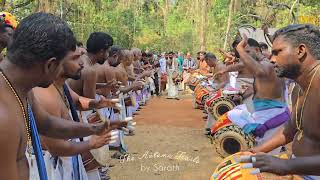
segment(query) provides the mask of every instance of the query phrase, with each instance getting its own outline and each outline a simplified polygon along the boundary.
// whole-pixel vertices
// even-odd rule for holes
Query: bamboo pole
[[[228,19],[227,28],[225,38],[224,44],[223,48],[226,49],[228,40],[229,33],[231,28],[231,23],[232,17],[233,13],[232,15],[234,4],[234,0],[230,0],[229,8],[229,12]]]

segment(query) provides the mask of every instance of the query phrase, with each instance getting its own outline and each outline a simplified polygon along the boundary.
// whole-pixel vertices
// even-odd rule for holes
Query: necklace
[[[58,87],[57,88],[56,84],[53,83],[54,86],[58,92],[61,98],[62,99],[63,99],[65,105],[69,110],[70,108],[70,106],[66,97],[64,94],[65,93],[62,93]]]
[[[22,111],[22,112],[24,119],[26,128],[27,140],[27,150],[30,156],[32,153],[32,146],[31,131],[31,127],[29,118],[27,113],[22,102],[22,101],[18,95],[16,91],[9,80],[8,79],[2,71],[0,71],[1,76],[3,77],[6,83],[9,87],[12,92],[16,98],[16,99],[18,102]],[[27,109],[28,107],[28,102],[27,104]]]
[[[296,127],[298,131],[297,140],[300,141],[303,136],[302,121],[303,123],[303,115],[305,103],[308,96],[309,91],[311,87],[313,80],[320,67],[320,66],[318,66],[313,74],[308,86],[303,102],[300,113],[300,117],[298,120],[298,109],[300,97],[299,94],[300,96],[301,89],[299,89],[298,95],[295,115],[296,119]]]

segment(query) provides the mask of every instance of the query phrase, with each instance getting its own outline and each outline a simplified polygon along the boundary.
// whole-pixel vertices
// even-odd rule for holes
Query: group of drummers
[[[0,139],[0,179],[35,179],[46,180],[73,179],[77,180],[106,178],[110,150],[115,150],[114,158],[120,158],[126,155],[125,135],[134,135],[135,131],[133,117],[147,102],[151,95],[159,93],[159,84],[164,74],[161,70],[163,64],[160,59],[158,64],[154,62],[154,56],[147,52],[143,53],[138,48],[126,49],[113,45],[113,38],[105,32],[91,32],[84,48],[82,43],[76,41],[74,34],[65,21],[53,15],[45,13],[35,13],[23,19],[18,25],[10,13],[0,13],[0,50],[7,48],[6,56],[1,57],[0,70],[0,130],[1,134]],[[319,92],[320,84],[319,64],[320,54],[320,28],[307,24],[294,24],[279,29],[272,36],[272,49],[271,53],[265,48],[265,44],[259,43],[254,39],[240,34],[235,38],[230,52],[220,51],[224,58],[221,62],[212,52],[198,52],[198,69],[194,70],[190,57],[186,60],[180,75],[194,92],[194,106],[203,110],[207,115],[205,127],[218,153],[223,157],[227,157],[216,169],[210,179],[271,179],[319,179],[320,174],[320,124],[318,119],[320,114]],[[179,85],[178,75],[174,75],[173,65],[164,61],[169,67],[167,73],[175,86]],[[278,155],[286,144],[293,147],[291,154],[286,156]],[[167,94],[176,99],[176,93]]]
[[[125,141],[125,136],[134,135],[136,122],[132,120],[155,92],[155,84],[159,67],[155,65],[153,60],[154,56],[148,52],[142,52],[139,48],[125,49],[113,44],[113,38],[105,32],[95,32],[91,33],[84,46],[81,42],[77,42],[72,32],[66,23],[56,16],[45,13],[35,13],[23,19],[18,26],[12,15],[8,13],[1,13],[0,29],[0,43],[7,48],[7,52],[1,62],[1,105],[3,114],[1,121],[4,121],[5,114],[13,125],[2,123],[1,138],[3,145],[1,149],[2,164],[0,168],[0,179],[65,180],[90,180],[109,179],[108,173],[110,158],[120,159],[125,158],[128,151]],[[20,121],[11,121],[18,118]]]
[[[229,52],[219,49],[223,59],[219,60],[212,52],[198,52],[200,65],[198,70],[190,71],[190,76],[187,83],[193,92],[194,98],[193,106],[204,111],[205,115],[205,133],[211,140],[216,151],[224,160],[216,169],[210,179],[320,179],[320,163],[316,163],[311,157],[320,157],[319,139],[320,139],[318,114],[317,86],[320,85],[317,80],[320,76],[317,72],[320,58],[320,35],[319,28],[309,24],[295,24],[280,29],[271,37],[272,46],[270,47],[264,42],[259,42],[245,34],[237,34]],[[309,161],[304,163],[298,161],[302,160]],[[286,147],[293,150],[287,151]],[[284,160],[283,154],[287,155]],[[258,153],[267,153],[262,155]]]

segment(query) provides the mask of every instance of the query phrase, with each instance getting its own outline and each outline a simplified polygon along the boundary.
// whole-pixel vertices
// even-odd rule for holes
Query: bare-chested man
[[[236,50],[236,46],[240,43],[241,39],[238,38],[240,37],[236,37],[235,41],[231,44],[234,49],[235,53],[238,57],[232,55],[221,50],[220,50],[223,54],[225,58],[229,60],[231,59],[232,63],[228,65],[217,73],[218,75],[220,74],[232,72],[238,72],[237,78],[236,81],[236,88],[240,90],[244,90],[241,95],[241,100],[242,98],[244,105],[245,103],[249,112],[253,112],[253,106],[252,102],[253,92],[253,78],[254,78],[253,74],[249,71],[248,67],[245,66],[243,62],[235,62],[235,58],[240,58],[239,54]],[[252,54],[257,53],[258,55],[261,51],[259,47],[256,47],[256,41],[253,39],[249,38],[248,41],[248,45],[253,48],[250,50],[255,50],[250,53]],[[255,58],[255,60],[259,61],[263,58],[262,57],[260,58]]]
[[[5,23],[0,22],[0,63],[3,59],[3,55],[1,54],[2,52],[8,45],[11,40],[13,33],[13,28],[12,26]]]
[[[142,84],[137,82],[134,82],[130,85],[128,85],[128,77],[127,70],[126,72],[128,65],[132,62],[132,58],[131,60],[129,55],[130,51],[121,49],[120,47],[114,46],[111,49],[110,55],[105,63],[105,64],[111,68],[117,81],[121,82],[121,85],[118,90],[123,93],[127,93],[132,90],[137,90],[141,88]]]
[[[33,91],[40,105],[50,114],[57,117],[60,117],[66,120],[80,121],[77,117],[72,117],[76,114],[75,107],[86,111],[89,108],[100,108],[106,106],[112,105],[112,102],[106,99],[100,101],[92,100],[82,97],[80,97],[65,85],[66,79],[71,78],[75,80],[80,79],[83,66],[83,60],[80,58],[81,54],[79,47],[74,53],[70,53],[65,57],[66,59],[63,65],[63,71],[59,78],[51,85],[47,88],[34,88]],[[46,161],[46,165],[50,180],[67,179],[72,179],[72,177],[80,177],[80,179],[87,179],[87,175],[84,168],[81,158],[78,154],[87,152],[92,149],[100,148],[110,141],[110,134],[107,133],[101,136],[93,136],[87,141],[80,142],[76,140],[71,141],[69,140],[56,139],[42,136],[42,141],[44,144],[44,148],[50,152],[45,152]],[[31,179],[38,179],[37,175],[31,175]],[[73,169],[75,164],[78,169]],[[57,162],[52,160],[58,158]],[[69,90],[69,94],[65,92]],[[35,162],[31,163],[31,167]],[[73,99],[73,101],[68,101]]]
[[[143,71],[144,70],[141,65],[142,53],[140,49],[136,48],[132,48],[131,51],[133,55],[133,62],[132,64],[134,69],[134,73],[137,74],[141,74]]]
[[[67,81],[71,89],[75,91],[78,95],[92,99],[96,99],[105,98],[102,96],[97,96],[97,83],[106,81],[106,77],[105,75],[106,71],[96,70],[104,67],[100,67],[106,60],[109,55],[110,48],[113,44],[113,38],[109,35],[103,32],[94,32],[90,34],[90,35],[87,41],[86,46],[87,53],[82,56],[84,59],[84,69],[83,67],[81,78],[77,80],[73,80],[71,79]],[[95,113],[91,110],[80,110],[79,113],[83,122],[88,122],[89,117]],[[88,171],[88,175],[89,179],[99,178],[99,172],[97,168],[94,170]],[[105,117],[104,114],[104,110],[97,110],[97,112],[101,117]]]
[[[257,51],[257,47],[259,50],[259,44],[255,40],[251,39],[246,39],[246,36],[237,46],[237,51],[239,54],[241,61],[244,65],[251,73],[255,79],[254,87],[255,93],[254,99],[259,99],[283,101],[283,81],[277,77],[272,64],[264,56],[261,52],[261,50]],[[249,40],[252,41],[249,45]]]
[[[118,82],[117,82],[115,69],[107,63],[107,61],[103,64],[97,64],[95,65],[97,76],[96,92],[97,94],[102,95],[106,97],[110,97],[112,96],[112,92],[116,92],[114,91],[118,90],[119,86]]]
[[[224,68],[225,68],[225,65],[221,62],[219,62],[214,54],[210,53],[206,53],[205,58],[205,60],[207,64],[211,69],[211,71],[214,77],[215,81],[216,84],[215,89],[221,89],[225,87],[229,82],[229,77],[226,73],[219,76],[215,76],[218,72]]]
[[[87,54],[83,55],[84,61],[84,69],[82,70],[82,74],[81,79],[77,80],[68,80],[68,83],[73,90],[78,94],[81,96],[87,97],[88,98],[95,99],[96,93],[96,85],[98,77],[97,74],[95,66],[94,66],[96,63],[103,64],[108,56],[108,53],[109,49],[113,44],[113,40],[111,36],[105,33],[101,32],[94,32],[93,34],[92,32],[87,42]]]
[[[127,97],[132,95],[133,94],[130,95],[130,91],[136,91],[144,89],[142,88],[144,87],[142,82],[138,81],[140,79],[138,79],[134,81],[129,85],[129,78],[127,70],[127,66],[128,68],[132,63],[133,58],[132,53],[128,50],[123,50],[122,49],[121,54],[119,59],[121,63],[117,66],[116,73],[117,78],[122,84],[122,85],[119,90]],[[130,107],[126,107],[127,115],[127,116],[131,117],[132,115],[132,111],[130,108],[132,107],[128,106]],[[128,133],[131,135],[133,135],[133,128],[129,128],[130,132]]]
[[[121,87],[121,92],[126,93],[132,90],[136,91],[137,90],[141,89],[143,85],[142,83],[134,81],[130,86],[128,85],[129,77],[127,72],[127,68],[132,64],[132,55],[130,51],[128,50],[122,50],[121,53],[119,60],[120,60],[120,64],[117,67],[117,71],[116,76],[117,74],[117,79],[121,82],[124,87]]]
[[[289,160],[281,160],[272,156],[262,155],[253,156],[248,161],[254,161],[253,166],[260,169],[261,172],[269,172],[281,175],[291,174],[308,175],[318,175],[315,177],[309,176],[303,178],[308,179],[320,179],[320,147],[319,143],[320,137],[320,124],[319,120],[320,98],[319,90],[320,86],[319,82],[320,80],[319,64],[320,54],[320,32],[318,28],[312,25],[300,24],[286,26],[280,29],[274,34],[272,52],[272,60],[275,64],[276,71],[279,77],[286,77],[295,80],[298,84],[300,89],[293,107],[292,119],[271,139],[264,144],[253,149],[254,152],[268,152],[273,149],[293,141],[292,148],[292,153],[297,157]]]
[[[245,104],[240,105],[228,112],[227,116],[229,120],[240,127],[245,133],[249,134],[251,133],[255,135],[258,144],[262,143],[270,138],[280,127],[284,123],[290,118],[290,114],[286,104],[283,100],[283,81],[276,75],[272,63],[262,55],[261,51],[255,48],[259,48],[259,43],[252,39],[250,45],[245,34],[243,40],[238,44],[236,49],[241,61],[244,65],[251,73],[255,80],[253,85],[254,89],[253,104],[253,113],[249,112]],[[280,148],[272,152],[273,153],[279,153]]]
[[[0,81],[2,85],[0,88],[0,110],[2,111],[0,119],[0,130],[3,134],[0,138],[2,146],[0,155],[1,160],[0,167],[0,179],[8,179],[13,180],[29,178],[29,169],[26,154],[27,143],[31,140],[29,135],[33,136],[32,141],[34,151],[39,160],[43,159],[37,131],[41,134],[49,137],[66,139],[83,137],[104,132],[108,124],[103,123],[92,125],[61,120],[45,112],[34,97],[32,93],[28,94],[31,89],[35,87],[48,87],[58,76],[61,72],[63,63],[67,54],[74,52],[76,47],[76,41],[72,32],[68,25],[59,18],[49,14],[43,13],[35,13],[22,20],[13,35],[12,42],[8,48],[7,58],[0,64],[1,72]],[[44,164],[38,164],[41,173],[41,177],[45,179],[45,173]],[[30,109],[31,105],[36,122],[36,127]],[[27,111],[30,118],[26,117]],[[30,105],[27,109],[28,101]],[[30,129],[29,122],[32,126]]]
[[[206,75],[209,77],[213,77],[214,79],[213,83],[211,87],[216,90],[223,89],[229,82],[229,78],[228,74],[222,74],[218,76],[216,76],[216,73],[220,71],[221,69],[225,67],[225,66],[223,63],[219,62],[215,55],[209,52],[207,52],[204,58],[206,62],[206,64],[210,67],[210,71],[213,73],[209,75],[209,73]],[[206,124],[205,127],[206,135],[209,135],[211,126],[213,125],[215,120],[209,112],[205,112],[209,115],[208,116],[203,118],[207,118]]]

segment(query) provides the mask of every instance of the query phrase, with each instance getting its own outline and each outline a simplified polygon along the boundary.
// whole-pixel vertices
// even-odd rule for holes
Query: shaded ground
[[[127,161],[122,161],[112,160],[111,164],[115,165],[111,170],[110,175],[112,180],[203,180],[208,180],[215,167],[221,160],[215,152],[208,138],[203,135],[204,122],[202,118],[203,114],[200,110],[196,110],[192,108],[192,103],[191,96],[187,95],[180,100],[171,100],[156,97],[149,101],[147,106],[144,107],[135,118],[137,123],[136,130],[136,135],[125,139],[129,148],[130,155]]]

